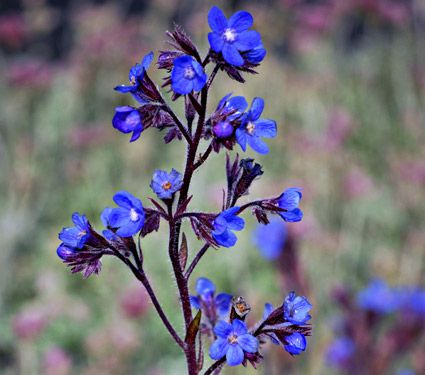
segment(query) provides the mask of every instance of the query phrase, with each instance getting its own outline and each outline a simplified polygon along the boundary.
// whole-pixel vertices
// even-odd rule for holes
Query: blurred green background
[[[278,121],[278,137],[269,141],[270,153],[262,156],[247,152],[264,166],[265,173],[251,190],[251,198],[279,195],[285,187],[304,186],[304,221],[289,228],[299,240],[299,254],[306,294],[313,303],[313,333],[306,353],[294,359],[278,348],[269,348],[258,373],[280,374],[278,368],[284,362],[287,374],[332,374],[322,357],[333,335],[331,323],[336,310],[329,295],[335,285],[349,285],[356,290],[365,286],[371,277],[381,277],[392,283],[424,285],[425,235],[425,116],[425,4],[421,0],[275,1],[91,1],[5,0],[0,6],[0,373],[5,374],[184,374],[185,361],[127,270],[114,259],[104,259],[101,275],[84,280],[79,274],[71,275],[56,255],[57,234],[63,226],[69,226],[72,211],[85,212],[95,226],[101,228],[99,215],[116,191],[125,189],[142,198],[146,206],[152,193],[149,186],[153,169],[184,169],[184,142],[175,142],[165,148],[161,134],[152,129],[143,133],[140,140],[129,145],[128,136],[117,132],[110,126],[115,106],[134,104],[131,98],[114,92],[113,87],[127,81],[128,69],[148,51],[166,48],[164,31],[173,27],[174,21],[182,25],[204,53],[208,50],[206,14],[212,5],[219,5],[227,15],[242,8],[251,12],[269,54],[258,70],[243,86],[220,74],[210,96],[209,109],[213,110],[222,96],[230,92],[248,97],[262,96],[266,102],[264,116]],[[246,214],[247,225],[234,248],[209,251],[192,277],[192,289],[197,276],[206,276],[216,283],[218,290],[245,296],[253,308],[252,321],[260,318],[265,301],[278,305],[288,292],[277,265],[262,258],[252,242],[251,233],[257,225],[254,218]],[[165,308],[180,331],[182,324],[166,249],[167,235],[165,226],[143,241],[148,273]],[[219,210],[225,179],[223,152],[208,160],[193,180],[191,207],[213,211]],[[150,75],[159,85],[164,74],[151,68]],[[203,245],[190,236],[191,255]],[[228,374],[255,373],[241,368],[224,371]],[[181,99],[172,104],[181,114]]]

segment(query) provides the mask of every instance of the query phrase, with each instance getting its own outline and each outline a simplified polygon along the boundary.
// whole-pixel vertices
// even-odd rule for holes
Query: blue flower
[[[143,130],[143,126],[140,114],[138,110],[130,106],[122,106],[120,107],[116,107],[116,112],[112,120],[113,127],[122,132],[123,133],[129,133],[133,132],[130,142],[137,140],[140,136]]]
[[[239,210],[239,207],[232,207],[220,213],[214,220],[213,225],[214,229],[212,233],[213,237],[218,244],[225,247],[230,247],[234,246],[237,240],[236,236],[231,230],[239,231],[244,228],[244,220],[236,215]]]
[[[212,345],[209,352],[210,356],[213,360],[219,360],[225,356],[226,356],[226,361],[229,366],[233,366],[240,365],[243,361],[245,356],[243,352],[252,353],[256,353],[258,349],[258,340],[253,335],[249,334],[245,323],[240,320],[236,319],[230,324],[224,321],[219,321],[214,328],[214,331],[218,338]]]
[[[85,244],[91,235],[91,227],[85,215],[81,215],[76,211],[72,216],[72,220],[75,226],[63,228],[58,237],[62,241],[64,245],[70,248],[74,248],[81,249]]]
[[[286,337],[285,338],[286,344],[284,345],[284,349],[289,353],[292,355],[298,355],[306,349],[307,343],[305,336],[300,333],[296,332]]]
[[[102,212],[100,217],[101,219],[102,224],[107,228],[111,227],[109,220],[109,218],[113,209],[109,207],[106,207]],[[118,236],[112,231],[109,229],[107,229],[102,231],[103,236],[108,240],[111,241],[117,240]]]
[[[303,216],[303,212],[298,207],[300,202],[302,198],[302,192],[301,194],[302,189],[297,187],[295,187],[286,189],[278,199],[278,206],[281,208],[286,210],[286,212],[279,212],[279,215],[287,222],[298,222],[302,220]]]
[[[57,254],[62,260],[66,260],[68,257],[73,255],[77,253],[78,249],[74,248],[68,246],[63,243],[61,243],[57,249]]]
[[[116,235],[123,237],[130,237],[140,231],[144,224],[145,214],[141,201],[126,191],[119,191],[114,195],[113,200],[120,207],[116,208],[106,208],[101,215],[109,227],[113,228],[117,228]]]
[[[284,305],[284,318],[289,324],[300,325],[306,324],[311,318],[311,315],[308,314],[312,307],[306,297],[302,296],[296,296],[295,292],[290,292],[288,296],[285,298]]]
[[[382,314],[390,313],[397,309],[398,305],[400,299],[398,297],[396,292],[386,284],[384,280],[378,279],[374,279],[369,283],[368,287],[358,293],[357,298],[357,302],[359,307],[365,310],[371,311]]]
[[[285,242],[287,237],[287,226],[279,219],[277,218],[270,221],[268,225],[259,224],[256,229],[253,236],[253,241],[260,251],[261,255],[268,260],[273,260],[279,257],[284,247]]]
[[[208,15],[208,22],[212,32],[208,33],[208,38],[211,48],[217,53],[221,52],[225,61],[234,66],[243,66],[244,60],[240,52],[248,51],[256,48],[261,45],[261,37],[259,33],[253,30],[247,30],[253,25],[253,18],[251,14],[245,11],[236,12],[228,21],[219,7],[213,6]]]
[[[172,88],[175,93],[183,95],[188,94],[193,91],[199,91],[203,88],[207,81],[207,76],[204,71],[201,65],[190,56],[184,55],[179,57],[174,60],[174,66],[171,74]]]
[[[348,366],[349,362],[353,355],[355,351],[355,345],[352,339],[347,337],[340,337],[331,342],[327,350],[326,355],[326,361],[330,366],[334,367],[343,368]]]
[[[260,117],[264,107],[264,100],[258,97],[253,99],[250,110],[247,112],[241,125],[236,131],[236,139],[243,151],[246,151],[246,147],[247,143],[254,150],[261,154],[265,154],[269,151],[268,147],[260,137],[272,138],[276,136],[277,132],[275,121],[268,119],[260,119]]]
[[[225,293],[219,293],[214,298],[215,290],[215,286],[209,279],[201,277],[197,280],[196,284],[196,288],[197,296],[190,296],[191,306],[196,309],[202,309],[203,307],[207,309],[214,309],[221,315],[226,315],[229,311],[232,299],[232,295]]]
[[[132,85],[126,86],[127,85],[122,85],[115,87],[115,90],[122,93],[131,93],[135,99],[142,104],[146,104],[146,100],[142,99],[139,95],[136,94],[139,88],[139,84],[143,78],[145,73],[148,69],[152,61],[154,56],[153,51],[144,56],[141,62],[135,65],[130,69],[129,74],[129,80]]]
[[[182,177],[180,173],[173,168],[170,173],[162,170],[155,170],[150,186],[155,193],[156,193],[159,198],[164,199],[170,199],[174,193],[180,189],[183,184]]]
[[[240,117],[246,109],[248,105],[245,98],[241,96],[236,96],[230,98],[231,94],[228,94],[220,100],[216,110],[217,113],[220,113],[220,117],[224,117],[224,119],[216,123],[213,127],[213,132],[217,138],[228,138],[232,135],[234,131],[234,127],[232,122]]]

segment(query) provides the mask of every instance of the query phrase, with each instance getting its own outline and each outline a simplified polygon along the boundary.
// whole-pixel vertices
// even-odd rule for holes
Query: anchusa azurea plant
[[[417,362],[414,358],[423,356],[424,345],[423,338],[425,334],[425,289],[410,285],[390,287],[383,279],[373,279],[367,287],[355,294],[347,288],[341,287],[335,290],[334,297],[341,308],[342,314],[336,318],[335,323],[336,338],[329,344],[326,354],[326,360],[329,366],[339,370],[344,374],[377,373],[375,374],[393,373],[400,364],[405,364],[410,362],[410,366],[415,367],[414,373],[421,373],[425,372],[425,366],[422,361]]]
[[[100,233],[94,229],[85,215],[74,213],[72,217],[73,227],[63,228],[58,237],[62,241],[57,250],[58,256],[75,272],[82,272],[85,277],[100,273],[102,256],[114,256],[124,263],[145,288],[160,318],[171,337],[184,353],[189,374],[198,374],[203,368],[205,340],[210,340],[209,355],[215,362],[206,370],[205,374],[218,373],[225,364],[232,366],[250,363],[256,367],[262,358],[261,347],[268,340],[280,345],[291,355],[298,355],[306,349],[306,338],[311,330],[309,323],[311,305],[307,299],[291,292],[275,310],[268,304],[267,313],[258,324],[250,328],[245,321],[250,309],[244,298],[216,292],[213,282],[205,278],[197,279],[194,296],[189,294],[189,285],[192,272],[210,248],[226,248],[236,246],[239,233],[245,228],[245,220],[240,216],[250,210],[259,223],[268,225],[270,214],[285,222],[297,222],[303,218],[299,205],[302,197],[301,188],[288,188],[276,197],[256,200],[238,204],[241,197],[247,196],[252,183],[264,173],[262,167],[251,158],[241,158],[236,152],[233,157],[228,153],[238,146],[243,152],[249,147],[257,153],[264,154],[270,152],[264,139],[275,137],[277,133],[276,122],[263,117],[265,103],[262,98],[253,98],[250,107],[245,97],[226,94],[211,113],[207,112],[208,93],[219,71],[227,72],[228,78],[245,83],[244,73],[253,73],[266,55],[259,32],[252,30],[253,18],[248,12],[239,11],[227,19],[219,8],[214,7],[209,11],[208,22],[211,28],[208,38],[211,47],[203,58],[183,29],[177,26],[173,32],[167,32],[171,48],[160,51],[156,62],[157,68],[166,71],[162,87],[169,90],[173,101],[182,100],[186,121],[182,121],[165,100],[163,93],[148,75],[155,55],[151,51],[129,71],[129,84],[117,86],[115,90],[123,94],[130,94],[137,104],[117,107],[112,120],[113,127],[122,133],[131,133],[130,142],[137,141],[148,128],[156,128],[165,133],[164,140],[166,144],[178,140],[186,142],[186,160],[184,170],[154,170],[150,186],[156,197],[149,197],[149,206],[136,195],[126,191],[119,191],[112,197],[115,205],[105,208],[100,216],[105,229]],[[185,332],[181,333],[172,324],[158,299],[145,271],[143,238],[159,228],[161,224],[167,226],[169,234],[168,252],[180,300]],[[225,168],[227,179],[222,206],[215,212],[202,212],[190,210],[190,185],[194,174],[214,152],[218,154],[227,149]],[[202,243],[189,262],[190,251],[182,225],[183,221],[189,222],[194,233]]]

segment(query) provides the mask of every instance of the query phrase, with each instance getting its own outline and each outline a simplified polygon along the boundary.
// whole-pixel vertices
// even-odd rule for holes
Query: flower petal
[[[130,214],[129,210],[125,208],[120,207],[118,208],[113,208],[110,213],[109,218],[109,226],[113,228],[116,228],[121,227],[127,225],[130,221]]]
[[[298,222],[302,220],[303,216],[303,211],[298,208],[295,209],[291,211],[283,212],[281,212],[279,213],[282,218],[287,222]]]
[[[148,70],[148,69],[151,64],[154,57],[154,54],[152,50],[151,52],[150,52],[144,56],[141,62],[142,67],[146,70]]]
[[[233,296],[229,294],[225,293],[219,293],[215,298],[215,303],[217,310],[220,315],[224,315],[228,313],[230,308],[231,302]]]
[[[212,233],[213,237],[218,244],[224,247],[233,247],[236,243],[237,242],[237,238],[235,234],[229,230],[225,230],[224,232],[220,234],[216,234]]]
[[[243,229],[245,224],[244,219],[237,216],[233,216],[227,220],[227,228],[233,230],[239,231]]]
[[[263,99],[259,97],[255,97],[252,102],[251,106],[249,119],[250,121],[254,121],[258,120],[260,116],[263,111],[264,107],[264,99]]]
[[[202,277],[197,279],[196,286],[196,291],[198,295],[203,296],[211,295],[215,293],[215,286],[213,282],[206,278]]]
[[[237,49],[233,44],[225,43],[223,47],[222,52],[224,59],[230,64],[236,66],[241,66],[245,63],[241,55]]]
[[[245,128],[241,126],[237,129],[236,130],[236,136],[237,142],[243,151],[246,151],[247,137],[245,130]]]
[[[235,47],[240,51],[246,51],[251,50],[261,45],[261,35],[256,31],[252,30],[248,30],[241,33],[237,35],[237,39],[234,43]]]
[[[232,323],[232,327],[237,336],[247,334],[248,331],[247,330],[246,324],[242,321],[238,319],[234,319]]]
[[[238,343],[242,349],[246,352],[250,353],[254,353],[257,352],[258,348],[258,341],[253,335],[249,334],[243,334],[245,335],[238,336]]]
[[[247,139],[248,143],[252,149],[261,154],[267,154],[269,151],[269,149],[265,142],[260,139],[260,138],[254,135],[255,136],[248,136]]]
[[[144,224],[144,217],[142,217],[138,219],[140,220],[134,221],[130,220],[126,225],[120,227],[116,232],[116,234],[122,237],[130,237],[134,235],[139,232],[142,228]]]
[[[233,329],[231,324],[230,324],[225,321],[221,320],[215,325],[214,329],[214,333],[219,337],[225,339],[231,334]]]
[[[248,29],[253,25],[253,19],[252,15],[248,12],[244,11],[239,11],[237,12],[231,16],[228,22],[228,27],[233,29],[238,33]]]
[[[210,357],[214,360],[219,360],[225,356],[230,346],[227,340],[227,339],[222,338],[218,338],[212,345],[210,348],[209,353]]]
[[[208,35],[208,40],[211,47],[214,51],[218,53],[218,52],[222,51],[224,45],[224,41],[223,37],[219,34],[215,32],[210,32]]]
[[[229,366],[233,366],[240,365],[243,361],[244,357],[244,353],[242,349],[239,345],[229,345],[226,355],[226,359],[227,363]]]
[[[213,6],[209,12],[208,15],[208,23],[211,29],[216,32],[221,34],[224,30],[224,29],[228,27],[228,23],[226,18],[221,10],[217,6]]]
[[[192,308],[199,309],[197,310],[201,309],[201,307],[200,302],[198,297],[190,295],[189,297]]]
[[[277,134],[277,129],[276,122],[272,120],[266,119],[260,119],[256,121],[255,122],[255,135],[262,137],[271,138],[275,137]]]

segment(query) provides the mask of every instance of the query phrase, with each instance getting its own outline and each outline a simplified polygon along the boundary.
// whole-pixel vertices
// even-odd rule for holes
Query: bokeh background
[[[126,82],[128,69],[148,51],[165,48],[165,30],[172,28],[174,22],[182,25],[204,53],[208,50],[206,16],[212,4],[222,7],[228,15],[241,8],[251,11],[255,18],[255,28],[261,32],[268,53],[258,72],[242,86],[221,73],[210,96],[210,110],[228,91],[251,99],[260,95],[266,102],[264,116],[278,121],[278,137],[268,142],[272,151],[263,157],[247,152],[263,165],[265,173],[250,191],[253,198],[278,195],[285,187],[304,186],[302,206],[305,215],[302,223],[287,225],[293,242],[292,268],[282,260],[266,260],[251,239],[257,225],[253,217],[245,215],[247,225],[234,248],[211,251],[201,262],[192,279],[192,289],[197,276],[206,276],[215,282],[218,290],[244,296],[253,307],[250,320],[260,319],[265,301],[278,305],[294,285],[313,302],[313,332],[307,352],[295,359],[277,347],[266,350],[266,361],[257,373],[329,374],[346,372],[330,367],[325,357],[329,343],[333,340],[340,310],[334,301],[335,288],[350,288],[354,293],[366,287],[371,279],[378,277],[393,285],[425,286],[425,219],[425,3],[420,0],[351,0],[183,1],[171,0],[139,1],[2,0],[0,6],[0,370],[1,374],[184,374],[185,364],[143,293],[126,269],[114,259],[104,259],[101,275],[84,280],[79,274],[71,275],[56,255],[58,231],[69,224],[72,211],[86,213],[95,226],[100,226],[99,214],[117,190],[126,189],[148,202],[150,178],[155,168],[183,170],[184,142],[175,142],[165,148],[161,134],[150,129],[134,144],[110,126],[115,106],[133,104],[131,98],[112,91],[114,86]],[[146,267],[159,296],[176,327],[183,327],[166,252],[166,230],[162,229],[144,240]],[[211,158],[193,179],[193,207],[217,212],[225,182],[224,152]],[[424,348],[425,336],[420,334],[417,343],[389,366],[385,373],[393,374],[405,368],[421,371],[414,353]],[[159,84],[164,74],[151,68],[150,74]],[[192,254],[202,245],[190,236]],[[227,374],[255,373],[241,369],[225,370]],[[180,112],[181,99],[172,105]]]

